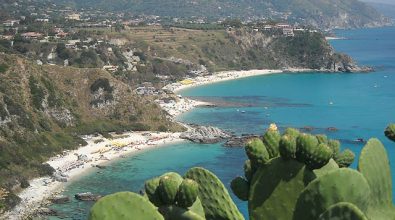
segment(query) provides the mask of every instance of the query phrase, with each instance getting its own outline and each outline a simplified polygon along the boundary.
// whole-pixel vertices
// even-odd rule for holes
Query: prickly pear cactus
[[[324,212],[333,205],[340,202],[348,202],[353,204],[359,208],[364,213],[367,211],[371,197],[371,191],[368,183],[362,174],[354,170],[347,168],[339,168],[341,169],[336,169],[310,182],[307,187],[303,190],[298,199],[294,213],[293,220],[297,220],[301,219],[306,220],[315,220],[319,218],[320,214]]]
[[[159,185],[160,179],[161,178],[157,177],[146,181],[145,184],[145,192],[148,198],[154,205],[158,207],[164,205],[161,200],[159,193],[159,192],[157,189]]]
[[[296,139],[300,134],[300,131],[294,128],[287,128],[284,132],[283,136],[284,135],[287,135]]]
[[[180,186],[179,187],[177,194],[177,205],[181,207],[186,208],[191,207],[195,202],[198,196],[198,185],[194,180],[188,179],[184,179]]]
[[[267,162],[269,159],[269,155],[267,150],[265,146],[262,141],[258,138],[255,138],[251,140],[246,144],[245,149],[247,155],[251,162],[250,162],[252,167],[255,169]]]
[[[248,180],[246,181],[251,181],[251,180],[253,176],[256,171],[256,169],[253,169],[251,165],[251,161],[250,160],[246,160],[244,164],[244,168],[245,178]]]
[[[296,138],[292,136],[288,135],[285,135],[281,137],[279,144],[279,151],[282,158],[287,160],[288,159],[295,159],[296,157]]]
[[[351,150],[347,149],[346,149],[344,151],[339,154],[334,156],[335,159],[340,168],[349,167],[354,161],[355,155]]]
[[[312,170],[321,168],[326,165],[333,156],[333,152],[331,148],[327,144],[323,143],[320,144],[318,140],[315,136],[306,134],[301,134],[296,141],[297,150],[296,155],[296,159],[301,162],[306,164],[307,167]]]
[[[281,136],[275,124],[271,124],[269,128],[268,128],[266,132],[263,136],[262,140],[269,154],[269,158],[274,158],[278,156],[279,156],[279,144]]]
[[[91,209],[88,220],[115,220],[113,219],[122,220],[136,219],[143,220],[164,220],[163,216],[157,211],[156,207],[152,204],[145,198],[135,193],[129,192],[121,192],[106,196],[97,201]]]
[[[384,132],[386,137],[391,140],[395,142],[395,124],[391,124],[386,128],[385,132]]]
[[[328,163],[324,166],[322,168],[313,170],[313,171],[317,177],[323,176],[324,175],[331,171],[339,168],[339,165],[332,159],[330,159]]]
[[[171,220],[205,220],[204,217],[201,216],[189,210],[185,209],[175,206],[164,206],[159,208],[160,211],[166,219]]]
[[[311,170],[307,169],[305,165],[295,160],[285,160],[281,158],[274,158],[256,172],[252,181],[250,188],[249,203],[248,202],[249,210],[249,215],[251,220],[272,219],[292,219],[293,214],[296,202],[301,192],[311,180],[315,178],[314,174]]]
[[[195,181],[199,184],[199,190],[198,197],[200,198],[205,214],[206,220],[242,220],[244,219],[242,215],[232,200],[228,192],[223,184],[214,174],[207,170],[203,168],[196,167],[191,169],[185,174],[185,178],[193,179]]]
[[[395,210],[392,203],[392,183],[391,172],[387,155],[386,151],[384,147],[378,139],[370,139],[365,146],[361,152],[358,165],[358,169],[363,175],[366,179],[372,191],[371,203],[371,207],[367,214],[369,218],[374,219],[395,219]]]
[[[237,177],[231,181],[231,185],[230,185],[233,192],[239,199],[243,201],[247,201],[249,196],[249,182],[245,179],[241,177]]]
[[[159,185],[158,187],[160,198],[163,204],[167,205],[171,205],[175,203],[176,195],[177,195],[178,189],[183,180],[182,179],[181,177],[179,178],[172,175],[165,175],[161,177],[160,178]]]
[[[345,202],[341,202],[329,207],[326,211],[319,216],[319,220],[335,220],[333,219],[340,220],[368,220],[367,218],[361,210],[356,206],[350,203]]]

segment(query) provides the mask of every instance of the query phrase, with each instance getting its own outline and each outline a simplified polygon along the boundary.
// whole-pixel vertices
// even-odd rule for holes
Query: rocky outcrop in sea
[[[184,139],[189,140],[196,143],[202,143],[206,144],[217,143],[225,140],[231,137],[231,134],[224,131],[220,129],[215,127],[207,126],[189,125],[191,126],[189,130],[185,132],[180,135],[180,138]]]

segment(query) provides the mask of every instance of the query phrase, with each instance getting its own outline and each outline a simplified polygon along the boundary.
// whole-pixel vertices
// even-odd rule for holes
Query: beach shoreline
[[[58,155],[52,158],[47,162],[56,170],[60,180],[64,177],[68,182],[60,181],[48,176],[34,179],[30,181],[30,186],[22,191],[18,195],[22,200],[20,204],[0,218],[1,219],[22,219],[27,216],[31,215],[41,207],[48,205],[48,200],[59,194],[64,188],[68,184],[88,172],[98,169],[97,165],[102,166],[107,163],[115,161],[116,159],[134,155],[144,150],[152,149],[174,143],[186,141],[180,138],[180,133],[138,132],[127,132],[117,135],[113,133],[114,139],[108,139],[101,136],[87,135],[83,137],[88,144],[75,150],[69,151],[64,151],[62,155]],[[255,76],[292,72],[310,72],[315,70],[307,69],[296,69],[272,70],[227,71],[225,71],[205,76],[201,76],[190,79],[191,83],[183,84],[178,82],[167,85],[163,88],[171,91],[176,94],[185,89],[220,82]],[[180,96],[179,100],[175,103],[169,104],[159,104],[169,114],[173,121],[176,121],[176,117],[198,106],[207,105],[211,105],[208,103],[194,100]],[[81,157],[88,160],[82,161]],[[187,128],[189,126],[182,124]]]

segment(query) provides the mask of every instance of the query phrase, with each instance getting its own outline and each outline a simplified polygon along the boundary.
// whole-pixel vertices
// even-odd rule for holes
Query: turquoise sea
[[[351,149],[358,154],[363,144],[352,142],[358,138],[368,139],[373,136],[382,140],[386,147],[390,158],[393,180],[395,176],[395,144],[387,141],[383,134],[383,130],[390,121],[395,122],[395,40],[395,27],[386,28],[338,31],[337,35],[347,39],[330,41],[336,50],[351,55],[359,64],[373,66],[377,71],[373,73],[341,74],[315,73],[281,74],[253,77],[203,86],[182,91],[182,95],[216,102],[221,104],[214,108],[197,108],[179,117],[179,121],[216,126],[239,134],[248,133],[262,133],[269,124],[275,122],[280,128],[291,127],[314,127],[313,133],[323,133],[332,138],[340,139],[343,146]],[[202,166],[214,172],[228,188],[232,177],[243,175],[242,166],[246,157],[242,148],[225,148],[221,144],[205,145],[182,143],[151,150],[113,162],[106,169],[91,173],[69,184],[64,193],[72,197],[76,193],[89,191],[93,193],[106,194],[121,191],[130,191],[139,192],[145,180],[168,171],[184,172],[191,167]],[[73,201],[71,203],[52,206],[68,219],[85,219],[92,203]],[[242,213],[247,216],[247,204],[234,198]],[[328,131],[327,127],[336,127],[338,132]]]

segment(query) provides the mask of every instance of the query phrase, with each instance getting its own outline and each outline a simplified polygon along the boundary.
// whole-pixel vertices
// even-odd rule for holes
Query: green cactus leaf
[[[183,180],[181,176],[179,177],[175,175],[166,174],[162,176],[161,175],[158,188],[160,197],[163,204],[167,205],[171,205],[175,203],[176,196],[178,191],[178,189]]]
[[[370,139],[364,147],[361,152],[358,165],[358,169],[363,175],[366,179],[372,191],[372,205],[380,207],[385,206],[392,205],[392,181],[390,167],[389,162],[386,151],[384,147],[378,139]]]
[[[367,218],[361,210],[356,206],[350,203],[345,202],[341,202],[331,206],[323,213],[319,216],[319,220],[368,220]]]
[[[300,131],[294,128],[287,128],[284,133],[283,135],[287,135],[296,139],[300,134]]]
[[[342,153],[339,154],[334,156],[334,158],[336,162],[339,166],[339,167],[343,168],[344,167],[348,167],[353,163],[355,158],[355,154],[350,150],[349,149],[345,149]]]
[[[251,162],[251,166],[254,168],[256,168],[265,163],[269,160],[269,155],[266,148],[263,143],[259,138],[255,138],[248,141],[248,142],[245,147],[245,150],[247,155]]]
[[[148,198],[154,205],[158,207],[162,205],[164,204],[161,201],[159,193],[157,189],[159,185],[160,179],[161,178],[157,177],[146,181],[145,184],[145,192]]]
[[[315,136],[307,134],[302,134],[298,136],[296,142],[297,146],[296,159],[300,162],[305,163],[308,168],[312,170],[321,168],[327,164],[333,155],[333,151],[328,145],[323,143],[319,144],[318,140]]]
[[[113,219],[122,220],[138,219],[141,220],[164,220],[163,216],[157,211],[156,207],[152,204],[145,198],[135,193],[129,192],[121,192],[106,196],[97,201],[93,206],[90,211],[88,219],[91,220],[115,220]]]
[[[274,158],[279,156],[279,144],[281,137],[281,136],[278,130],[268,129],[266,133],[263,136],[262,140],[264,144],[266,147],[267,151],[269,154],[269,158]]]
[[[385,132],[384,132],[386,137],[391,140],[395,142],[395,124],[391,124],[386,128]]]
[[[328,144],[328,139],[326,135],[320,134],[321,135],[316,135],[317,141],[318,139],[319,144],[324,143],[324,144]]]
[[[293,218],[295,220],[303,219],[304,220],[314,220],[318,219],[319,215],[327,210],[331,206],[340,202],[348,202],[353,204],[358,207],[361,211],[366,212],[368,208],[371,197],[370,188],[368,183],[360,172],[347,168],[339,168],[341,169],[336,169],[310,182],[307,187],[303,190],[298,199]]]
[[[328,142],[328,146],[332,149],[334,156],[335,156],[340,153],[340,149],[341,145],[339,141],[337,140],[329,140]]]
[[[239,199],[243,201],[247,201],[248,200],[249,192],[249,184],[244,178],[240,177],[237,177],[231,181],[231,188],[233,192]]]
[[[280,156],[284,159],[286,160],[291,159],[295,159],[296,157],[296,138],[293,137],[288,135],[285,135],[281,137],[279,144],[279,148]]]
[[[205,214],[206,220],[240,220],[244,219],[237,207],[232,200],[228,192],[223,184],[214,174],[207,170],[199,167],[195,167],[190,169],[185,175],[185,179],[186,178],[192,179],[197,182],[199,186],[199,190],[198,197],[200,198]]]
[[[187,209],[182,208],[175,206],[163,206],[165,207],[160,207],[159,211],[164,216],[165,220],[205,220],[203,217]]]
[[[179,187],[177,194],[177,205],[180,207],[187,208],[192,206],[196,200],[198,195],[198,185],[194,180],[188,179],[184,179],[180,186]]]
[[[339,167],[337,163],[332,159],[330,159],[328,163],[324,166],[322,168],[313,170],[313,171],[317,177],[318,177],[322,176],[335,169],[338,169]]]
[[[251,166],[251,162],[250,160],[246,160],[244,164],[244,170],[245,176],[247,180],[247,181],[251,181],[252,178],[256,170],[253,170]]]
[[[274,158],[267,163],[267,165],[259,169],[254,176],[250,187],[249,206],[249,214],[251,220],[274,219],[292,219],[295,206],[299,195],[310,181],[315,178],[314,173],[305,167],[305,165],[294,160],[284,160],[281,158]]]

